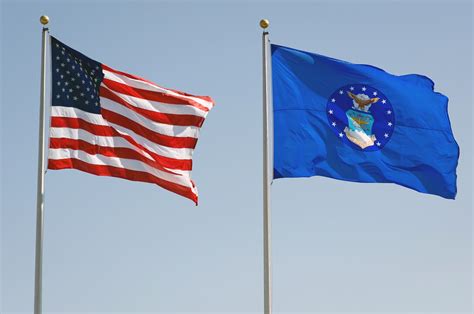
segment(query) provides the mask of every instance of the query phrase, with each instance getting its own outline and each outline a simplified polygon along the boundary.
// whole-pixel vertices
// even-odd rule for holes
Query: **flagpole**
[[[270,191],[271,173],[269,155],[270,146],[269,137],[269,123],[268,119],[269,113],[269,99],[268,72],[269,33],[265,30],[269,25],[269,21],[265,19],[261,19],[260,25],[263,30],[262,37],[263,63],[263,227],[264,259],[264,314],[272,314],[272,296],[271,265],[271,232],[270,199]]]
[[[37,183],[37,206],[36,229],[35,267],[35,279],[34,302],[34,314],[42,314],[42,268],[43,238],[44,216],[44,177],[45,173],[44,154],[44,146],[45,142],[44,138],[45,128],[45,115],[46,81],[46,69],[47,47],[48,28],[46,26],[50,19],[46,16],[41,16],[40,21],[43,26],[42,33],[41,71],[40,107],[39,116],[38,168]]]

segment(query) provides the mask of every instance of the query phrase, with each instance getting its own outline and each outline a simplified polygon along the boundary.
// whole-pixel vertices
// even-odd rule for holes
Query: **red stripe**
[[[138,181],[142,182],[155,183],[163,188],[182,196],[192,200],[197,205],[198,200],[197,196],[190,188],[183,186],[164,180],[145,172],[138,171],[104,165],[93,165],[74,158],[68,158],[70,159],[48,160],[48,169],[56,170],[72,168],[96,175],[101,176],[109,176],[121,178],[133,181]]]
[[[172,125],[187,126],[192,126],[201,127],[205,119],[202,117],[191,115],[186,115],[163,113],[159,112],[136,107],[132,105],[107,88],[101,85],[100,88],[100,96],[107,98],[115,102],[120,104],[129,109],[145,117],[150,120],[160,123]]]
[[[184,137],[180,138],[167,136],[154,132],[129,119],[118,114],[105,109],[101,109],[102,116],[107,120],[111,122],[122,126],[133,131],[142,136],[159,145],[175,148],[194,148],[197,142],[197,138]],[[112,127],[110,126],[96,125],[80,119],[74,118],[52,117],[52,127],[66,127],[79,129],[80,128],[85,130],[93,134],[101,136],[123,136]]]
[[[142,155],[138,152],[132,149],[123,147],[111,147],[103,146],[92,144],[83,140],[79,139],[59,138],[50,138],[50,148],[57,149],[62,149],[60,148],[79,150],[83,151],[91,155],[95,155],[99,154],[104,156],[136,160],[144,163],[152,167],[164,172],[175,174],[177,174],[165,168],[156,160],[152,160]]]
[[[108,126],[102,126],[96,125],[78,118],[58,117],[53,116],[51,119],[51,127],[82,129],[92,134],[100,136],[121,137],[128,141],[129,143],[146,152],[150,155],[160,164],[167,168],[190,171],[192,168],[192,159],[176,159],[163,156],[149,150],[137,142],[130,136],[121,134],[114,129]]]
[[[101,108],[101,114],[105,120],[131,130],[137,134],[148,139],[159,145],[165,146],[173,148],[189,148],[194,149],[197,143],[197,138],[187,137],[177,137],[165,135],[156,132],[151,130],[132,120],[115,112],[108,110],[104,108]]]
[[[159,88],[160,88],[172,91],[178,94],[185,96],[198,98],[206,101],[211,103],[212,107],[214,104],[214,102],[212,98],[208,96],[198,96],[190,94],[176,90],[171,89],[162,87],[153,82],[150,81],[140,77],[113,69],[104,64],[102,64],[102,68],[105,70],[121,75],[125,76],[132,79],[138,80],[149,83]]]
[[[209,111],[209,108],[206,107],[191,99],[181,97],[159,92],[142,89],[134,87],[108,79],[104,78],[102,82],[104,84],[109,88],[117,92],[131,96],[152,101],[155,101],[172,105],[190,105],[204,111]]]

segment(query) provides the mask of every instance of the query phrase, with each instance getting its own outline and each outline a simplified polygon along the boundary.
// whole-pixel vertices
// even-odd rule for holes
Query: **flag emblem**
[[[392,136],[395,126],[395,115],[389,99],[380,91],[368,85],[358,84],[351,84],[337,89],[329,98],[326,105],[328,122],[330,127],[338,138],[348,145],[354,148],[365,151],[375,151],[383,148],[388,142]]]

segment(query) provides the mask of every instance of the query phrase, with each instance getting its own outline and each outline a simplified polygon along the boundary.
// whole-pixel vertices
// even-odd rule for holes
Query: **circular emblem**
[[[353,84],[339,88],[329,97],[326,108],[328,121],[331,128],[338,138],[348,145],[354,148],[365,151],[375,151],[383,148],[392,136],[395,125],[395,118],[393,108],[390,102],[384,94],[371,86],[359,84]]]

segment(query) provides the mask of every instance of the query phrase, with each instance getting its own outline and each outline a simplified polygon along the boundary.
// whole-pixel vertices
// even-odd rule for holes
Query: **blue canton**
[[[100,113],[100,107],[99,88],[104,76],[102,71],[102,67],[100,63],[87,57],[57,40],[57,39],[51,36],[52,70],[52,106],[74,107],[92,113]]]

